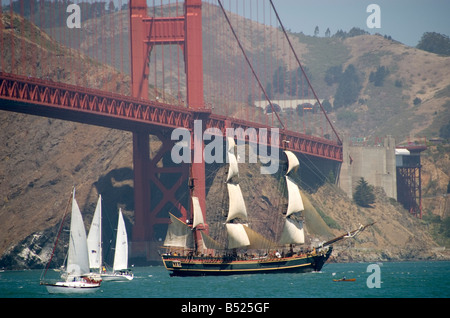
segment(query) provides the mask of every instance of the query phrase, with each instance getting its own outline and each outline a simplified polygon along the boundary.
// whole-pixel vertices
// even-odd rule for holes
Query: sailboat
[[[305,244],[305,237],[302,212],[304,208],[301,194],[298,186],[293,180],[292,175],[298,168],[299,162],[295,154],[290,151],[284,151],[287,161],[287,167],[284,179],[287,187],[288,201],[287,209],[283,214],[284,226],[278,242],[274,242],[260,234],[248,225],[248,215],[241,189],[238,182],[239,173],[237,159],[234,151],[235,143],[233,138],[228,138],[228,146],[227,151],[229,166],[226,181],[229,203],[227,218],[224,224],[227,235],[227,242],[225,246],[206,233],[199,225],[204,223],[203,216],[197,197],[192,196],[192,223],[187,223],[170,213],[170,222],[164,244],[168,251],[162,255],[163,264],[172,276],[236,275],[241,274],[294,272],[298,273],[320,271],[332,252],[332,244],[349,236],[344,235],[304,252],[300,249],[294,251],[294,247]],[[351,232],[353,237],[363,230],[368,226],[361,226],[356,230]],[[201,240],[197,239],[196,231],[200,231]]]
[[[132,280],[134,276],[132,272],[128,269],[128,241],[126,229],[121,209],[119,209],[119,213],[117,233],[116,239],[114,260],[113,265],[113,272],[109,274],[107,273],[102,273],[102,279],[106,281],[117,280]]]
[[[44,273],[44,277],[41,281],[41,285],[44,285],[49,293],[89,293],[94,292],[100,288],[101,283],[101,279],[90,273],[89,264],[86,234],[82,217],[79,207],[75,198],[75,188],[73,191],[70,230],[69,246],[66,266],[62,278],[65,280],[54,283],[49,283],[45,281],[45,273],[47,272],[51,259],[50,260]],[[63,224],[62,221],[59,235],[61,232]],[[57,239],[55,245],[56,247]]]
[[[113,272],[108,273],[104,264],[103,265],[102,246],[102,203],[101,194],[99,196],[94,214],[88,236],[87,241],[89,253],[89,265],[91,270],[98,271],[98,273],[104,281],[121,280],[133,280],[133,274],[128,269],[128,243],[126,230],[121,209],[119,210],[119,214],[115,253],[113,267]]]

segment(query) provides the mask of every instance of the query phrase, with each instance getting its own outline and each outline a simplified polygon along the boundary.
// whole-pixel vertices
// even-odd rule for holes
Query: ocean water
[[[93,294],[80,296],[54,295],[48,294],[45,287],[38,284],[42,271],[38,270],[12,271],[0,272],[0,298],[69,298],[179,298],[183,299],[210,298],[262,298],[266,299],[287,298],[450,298],[450,261],[441,262],[391,262],[371,264],[367,263],[352,263],[326,264],[321,272],[317,272],[301,274],[266,274],[217,277],[170,277],[168,272],[163,266],[141,267],[134,267],[134,280],[123,282],[103,282],[100,290]],[[349,278],[356,278],[355,282],[336,282],[332,280],[344,277]],[[378,271],[370,270],[370,265],[377,267]],[[378,280],[380,285],[375,284]]]

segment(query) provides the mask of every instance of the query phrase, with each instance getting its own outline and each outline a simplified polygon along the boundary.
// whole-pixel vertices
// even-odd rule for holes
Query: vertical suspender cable
[[[321,109],[327,120],[335,135],[337,139],[339,144],[343,144],[339,136],[327,115],[310,82],[301,64],[289,38],[281,21],[272,0],[269,0],[274,11],[279,22],[283,32],[294,55],[296,59],[299,66],[300,67],[305,78],[308,83],[308,85],[311,90]]]
[[[226,20],[242,52],[247,62],[247,63],[251,69],[253,74],[257,81],[260,88],[263,92],[267,101],[268,101],[270,105],[273,112],[275,112],[277,118],[283,130],[285,127],[280,118],[273,105],[260,81],[255,72],[243,48],[235,32],[227,15],[220,0],[218,0],[219,3]]]

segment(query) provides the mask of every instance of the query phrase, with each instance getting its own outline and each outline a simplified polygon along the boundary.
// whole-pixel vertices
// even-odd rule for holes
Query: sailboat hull
[[[100,287],[100,283],[94,283],[74,282],[58,282],[54,284],[44,284],[47,290],[51,294],[72,294],[76,293],[78,294],[93,293],[97,291]]]
[[[133,274],[114,273],[110,274],[102,274],[102,276],[101,276],[103,281],[126,281],[133,280]]]
[[[163,263],[167,270],[171,272],[171,276],[210,276],[267,273],[302,273],[316,271],[320,271],[324,264],[332,253],[332,246],[326,251],[303,255],[297,255],[289,257],[279,258],[248,259],[244,260],[229,260],[225,258],[217,257],[196,257],[165,255],[162,256]]]

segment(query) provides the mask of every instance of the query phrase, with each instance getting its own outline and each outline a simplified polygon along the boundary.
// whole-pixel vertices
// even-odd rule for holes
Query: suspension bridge
[[[320,97],[314,90],[297,53],[296,46],[290,39],[272,1],[200,0],[160,0],[72,1],[69,9],[69,2],[43,0],[10,1],[0,8],[0,110],[41,116],[129,131],[133,134],[133,154],[135,219],[131,235],[133,256],[146,255],[155,237],[155,226],[168,223],[168,204],[186,219],[189,203],[178,199],[189,179],[195,180],[195,193],[205,214],[206,208],[205,161],[175,165],[170,159],[170,152],[174,145],[170,132],[177,128],[183,128],[191,132],[194,139],[194,122],[201,121],[203,131],[209,128],[217,129],[225,136],[227,128],[245,132],[251,129],[268,131],[267,141],[271,139],[270,129],[278,128],[276,144],[316,163],[317,168],[328,164],[339,165],[342,160],[342,142],[322,106]],[[149,135],[157,136],[162,145],[155,156],[150,157]],[[236,136],[248,141],[251,135]],[[165,177],[171,179],[170,185],[162,181]],[[193,141],[199,144],[204,148],[204,140]],[[158,189],[157,197],[151,189]]]

